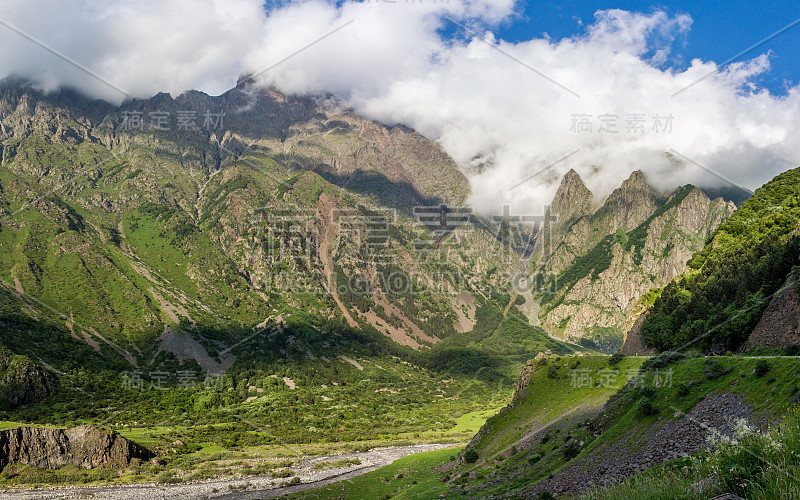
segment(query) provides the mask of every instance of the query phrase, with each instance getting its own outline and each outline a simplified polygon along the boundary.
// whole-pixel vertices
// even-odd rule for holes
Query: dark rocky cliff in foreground
[[[92,468],[103,465],[116,466],[127,466],[133,458],[145,459],[149,457],[148,451],[115,433],[106,433],[89,424],[69,429],[50,429],[26,427],[0,431],[0,470],[10,463],[19,463],[49,469],[55,469],[68,465],[84,468]]]

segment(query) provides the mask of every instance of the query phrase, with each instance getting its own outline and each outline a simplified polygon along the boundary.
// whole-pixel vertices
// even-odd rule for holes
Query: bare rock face
[[[558,216],[558,225],[561,227],[569,226],[572,222],[585,216],[591,215],[595,211],[593,194],[584,184],[580,176],[576,171],[571,169],[564,177],[559,187],[551,204],[551,213]]]
[[[783,288],[775,294],[768,307],[748,339],[744,350],[752,349],[756,347],[779,348],[800,345],[800,303],[797,292],[797,283],[794,270],[789,276]]]
[[[641,327],[647,314],[643,312],[635,321],[626,334],[620,352],[625,355],[634,356],[650,356],[655,355],[655,351],[647,346],[641,333]]]
[[[647,182],[642,172],[638,170],[633,172],[629,178],[625,180],[619,188],[613,191],[604,204],[600,211],[594,214],[594,218],[599,220],[601,224],[607,226],[610,234],[619,230],[626,232],[635,228],[645,221],[658,207],[658,194]]]
[[[621,480],[650,468],[708,447],[707,437],[712,429],[717,429],[723,436],[732,437],[734,421],[741,418],[751,422],[752,410],[742,397],[729,393],[717,394],[713,393],[708,395],[681,418],[661,421],[645,428],[629,437],[604,443],[561,469],[552,477],[543,480],[523,491],[523,498],[536,498],[541,491],[547,491],[559,495],[568,492],[575,493]],[[608,416],[600,416],[595,422],[607,422]]]
[[[19,463],[49,469],[55,469],[68,465],[72,465],[83,468],[92,468],[102,465],[127,466],[133,458],[147,459],[150,452],[115,433],[108,434],[89,424],[69,429],[49,429],[22,427],[0,432],[0,470],[10,463]]]

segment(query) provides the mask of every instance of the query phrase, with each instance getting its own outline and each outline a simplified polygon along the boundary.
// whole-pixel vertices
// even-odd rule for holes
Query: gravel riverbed
[[[408,455],[462,445],[454,444],[423,444],[415,445],[373,449],[369,451],[319,457],[305,458],[291,468],[295,475],[300,478],[302,483],[288,486],[289,479],[275,479],[267,475],[220,479],[192,483],[170,484],[148,484],[28,489],[10,489],[0,490],[0,499],[49,500],[112,499],[141,500],[228,499],[264,499],[313,488],[352,478],[380,468]],[[320,462],[332,462],[357,458],[362,462],[350,467],[322,470],[314,470],[314,465]]]

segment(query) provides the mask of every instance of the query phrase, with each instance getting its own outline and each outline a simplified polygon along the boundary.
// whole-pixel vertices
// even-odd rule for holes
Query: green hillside
[[[523,386],[510,405],[488,420],[457,461],[447,468],[447,490],[453,496],[464,494],[483,496],[504,495],[534,499],[542,491],[570,497],[585,489],[599,486],[610,477],[631,478],[624,487],[592,493],[585,498],[624,498],[620,492],[626,491],[633,498],[644,498],[643,492],[656,492],[657,488],[647,484],[649,478],[657,477],[660,485],[671,484],[669,491],[676,491],[711,474],[707,465],[693,457],[705,457],[706,436],[713,428],[725,433],[734,432],[734,422],[740,415],[762,428],[776,427],[783,420],[790,427],[797,424],[795,414],[790,411],[800,400],[800,389],[797,384],[798,362],[790,358],[757,359],[737,357],[689,358],[672,353],[655,358],[614,358],[595,356],[552,358],[529,364],[523,374]],[[719,484],[704,492],[674,498],[706,498],[730,490],[730,484]],[[766,482],[778,480],[773,470]],[[798,467],[797,458],[791,458],[792,467]]]
[[[703,250],[696,254],[688,263],[689,270],[669,283],[663,290],[643,324],[641,331],[647,344],[659,350],[696,350],[721,352],[739,350],[762,315],[774,293],[780,289],[793,267],[800,263],[800,169],[794,169],[780,175],[760,188],[725,222],[714,233]]]

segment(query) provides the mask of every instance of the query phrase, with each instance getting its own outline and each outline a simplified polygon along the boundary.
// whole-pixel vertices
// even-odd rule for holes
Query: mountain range
[[[574,169],[564,175],[552,201],[544,207],[498,206],[496,213],[479,213],[470,206],[470,181],[439,145],[405,126],[376,123],[345,109],[331,96],[295,97],[250,85],[246,79],[219,97],[194,91],[125,102],[119,108],[66,90],[45,94],[21,79],[0,81],[0,424],[101,425],[154,461],[120,458],[138,479],[169,482],[251,473],[286,477],[294,463],[253,459],[266,448],[274,459],[306,453],[339,453],[414,442],[470,442],[466,449],[435,470],[448,473],[434,484],[451,492],[475,478],[486,494],[576,492],[611,475],[619,480],[700,449],[706,437],[680,420],[683,415],[716,421],[726,412],[772,420],[797,399],[792,358],[774,361],[774,377],[747,379],[760,369],[754,360],[727,359],[731,354],[796,355],[800,340],[799,279],[800,168],[783,173],[747,198],[731,188],[683,186],[663,193],[639,169],[607,196],[595,196]],[[45,471],[8,464],[0,482],[11,485],[115,479],[103,472]],[[107,444],[119,438],[90,426],[75,431],[9,430],[17,450],[27,449],[24,436],[44,436],[48,442],[79,434]],[[657,377],[668,367],[683,377],[675,388]],[[644,448],[627,437],[632,429],[648,437]],[[636,385],[643,376],[660,381],[653,390]],[[602,373],[621,382],[609,385],[592,378]],[[258,471],[233,460],[256,460]]]
[[[579,350],[615,351],[622,343],[625,332],[641,312],[640,298],[682,273],[689,258],[736,208],[731,201],[709,199],[701,190],[688,185],[671,193],[657,193],[638,170],[605,200],[596,200],[574,170],[565,175],[546,215],[526,224],[471,211],[468,179],[438,145],[404,126],[387,127],[338,108],[332,98],[291,97],[242,84],[217,98],[193,90],[173,99],[167,93],[115,107],[66,91],[45,95],[21,81],[6,79],[0,87],[0,231],[2,286],[18,322],[47,322],[82,347],[80,357],[99,355],[98,364],[154,369],[176,362],[220,374],[235,364],[237,343],[247,338],[268,336],[295,314],[326,336],[333,331],[371,331],[416,350],[462,345],[485,353],[485,334],[476,336],[483,306],[513,313],[521,328],[529,332],[518,347],[534,338],[557,346],[559,338]],[[23,327],[19,335],[5,334],[4,347],[50,373],[74,355],[33,342]]]

